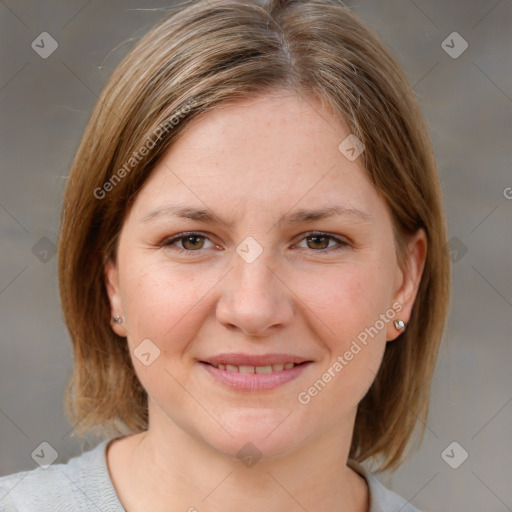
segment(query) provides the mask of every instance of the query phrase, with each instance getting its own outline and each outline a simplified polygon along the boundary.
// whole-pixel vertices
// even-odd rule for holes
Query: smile
[[[259,366],[247,365],[238,365],[200,361],[200,365],[213,380],[223,386],[235,391],[250,392],[266,391],[275,389],[298,378],[312,363],[312,361],[306,361],[299,363],[278,363],[270,365]]]
[[[235,365],[231,364],[224,364],[220,363],[217,365],[211,364],[215,367],[221,370],[225,370],[231,372],[237,372],[247,374],[269,374],[273,372],[279,372],[285,370],[289,370],[295,367],[297,365],[291,362],[290,363],[260,366]]]

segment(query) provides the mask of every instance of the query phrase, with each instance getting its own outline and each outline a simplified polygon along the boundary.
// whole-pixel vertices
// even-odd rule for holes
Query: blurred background
[[[449,228],[453,286],[451,311],[433,384],[431,406],[422,445],[395,474],[379,474],[381,481],[425,512],[498,512],[512,510],[512,211],[512,105],[512,0],[427,1],[419,0],[363,0],[346,2],[386,43],[402,63],[428,121],[438,162]],[[73,156],[98,96],[118,62],[144,33],[165,14],[162,9],[173,4],[138,0],[70,0],[52,1],[6,0],[0,2],[0,240],[0,475],[38,467],[31,455],[41,442],[48,442],[57,452],[60,463],[96,445],[99,439],[73,437],[73,427],[63,411],[63,393],[72,369],[72,350],[59,306],[55,253],[62,196]]]

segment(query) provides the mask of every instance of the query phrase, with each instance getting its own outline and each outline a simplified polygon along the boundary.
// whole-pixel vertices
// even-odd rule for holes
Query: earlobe
[[[409,240],[407,244],[407,251],[405,268],[399,270],[400,278],[393,299],[393,303],[399,303],[401,308],[394,323],[388,324],[387,335],[387,340],[391,341],[397,338],[405,329],[410,320],[414,304],[421,281],[425,264],[427,253],[427,238],[424,229],[420,228]]]
[[[126,337],[127,333],[125,328],[123,325],[123,312],[121,299],[119,289],[117,268],[112,260],[108,260],[105,266],[104,271],[105,285],[110,304],[111,314],[111,325],[114,332],[120,336]]]

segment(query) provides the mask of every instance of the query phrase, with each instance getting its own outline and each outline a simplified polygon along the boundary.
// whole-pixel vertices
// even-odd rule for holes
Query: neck
[[[296,449],[287,455],[270,459],[263,458],[252,465],[245,465],[239,460],[217,451],[179,427],[167,418],[157,417],[156,411],[149,417],[159,420],[151,422],[148,431],[131,436],[124,457],[126,492],[119,493],[127,511],[143,509],[150,509],[156,512],[172,510],[221,512],[234,512],[242,509],[247,512],[265,511],[270,512],[314,510],[320,512],[334,510],[342,512],[366,512],[368,508],[367,486],[365,480],[346,465],[351,437],[351,429],[339,426],[317,439]]]

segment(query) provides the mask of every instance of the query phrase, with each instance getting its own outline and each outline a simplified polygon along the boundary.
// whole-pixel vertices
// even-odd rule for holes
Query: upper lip
[[[239,366],[266,366],[290,363],[298,364],[311,361],[311,360],[296,355],[279,353],[279,354],[254,355],[241,353],[223,353],[200,360],[201,362],[205,362],[216,365],[223,364],[227,364]]]

